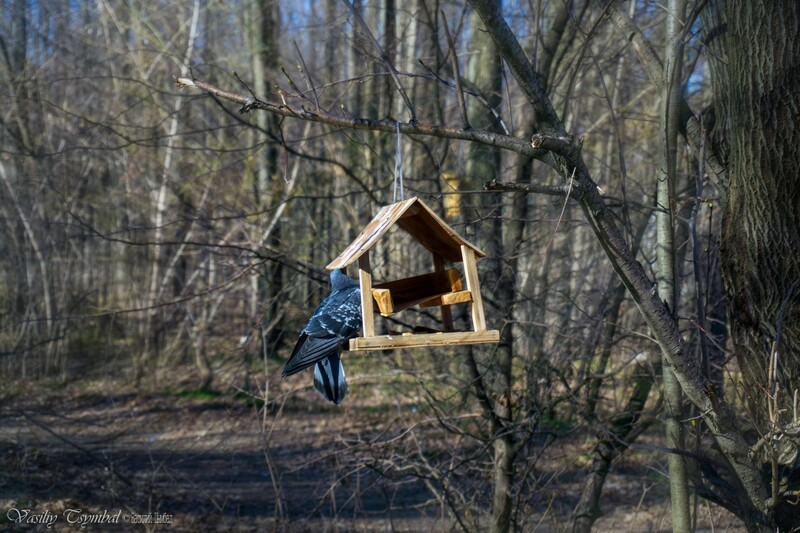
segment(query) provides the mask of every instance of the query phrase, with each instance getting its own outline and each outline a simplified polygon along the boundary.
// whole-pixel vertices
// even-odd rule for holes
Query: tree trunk
[[[723,208],[724,219],[721,240],[721,262],[728,300],[734,351],[742,371],[750,417],[761,435],[779,430],[786,420],[770,420],[766,390],[777,397],[780,408],[788,407],[792,393],[800,387],[800,223],[800,134],[797,126],[800,121],[800,42],[797,35],[800,24],[800,7],[795,0],[778,1],[716,0],[710,4],[704,15],[706,38],[712,41],[711,70],[717,120],[715,133],[728,151],[728,180]],[[782,530],[800,526],[800,505],[794,497],[794,506],[785,501],[776,510],[776,521]],[[775,373],[769,376],[770,358],[777,353]],[[800,467],[796,459],[793,464],[784,466],[796,475]]]
[[[677,293],[675,233],[675,185],[677,177],[677,152],[679,108],[682,83],[683,38],[682,33],[686,7],[686,0],[669,0],[666,27],[667,39],[664,70],[665,81],[662,92],[661,113],[661,138],[663,145],[661,169],[658,174],[656,224],[657,241],[656,260],[656,272],[659,298],[663,301],[675,320],[677,316],[676,307],[678,303]],[[669,362],[662,363],[664,399],[664,420],[667,447],[680,450],[685,449],[685,434],[681,424],[683,397],[680,385]],[[691,520],[689,504],[689,491],[685,459],[678,454],[668,454],[668,460],[673,532],[687,532],[691,530]]]
[[[797,127],[800,117],[800,41],[797,37],[800,15],[797,1],[787,0],[782,2],[719,0],[713,3],[718,19],[716,27],[706,28],[708,32],[725,32],[720,37],[725,64],[718,63],[712,72],[717,113],[723,123],[717,125],[729,148],[727,198],[723,206],[722,265],[729,302],[735,351],[751,393],[750,408],[755,421],[765,420],[765,403],[759,390],[768,385],[767,373],[772,345],[777,339],[781,321],[778,380],[784,392],[796,389],[800,380],[800,291],[797,285],[800,274],[800,177],[797,164],[800,159],[800,141]]]
[[[251,14],[250,36],[252,51],[254,93],[260,97],[266,97],[271,89],[270,84],[271,75],[278,66],[280,15],[277,0],[254,0],[250,7]],[[253,187],[256,210],[266,212],[281,201],[282,189],[282,179],[277,176],[278,168],[278,151],[275,139],[278,135],[278,122],[272,114],[258,114],[256,119],[259,130],[254,132],[256,144],[264,143],[263,152],[256,159]],[[252,295],[263,308],[267,323],[282,314],[280,307],[283,289],[283,270],[281,262],[269,262],[264,265],[263,269],[251,278]],[[278,319],[274,327],[270,328],[264,340],[268,354],[274,354],[279,346],[283,336],[282,320]],[[269,245],[276,246],[281,240],[281,224],[270,233]],[[251,313],[255,306],[251,304]]]
[[[515,236],[507,235],[504,240],[505,223],[500,216],[495,215],[486,249],[490,264],[484,284],[495,296],[497,308],[503,310],[506,325],[502,328],[500,342],[493,356],[494,360],[487,372],[489,389],[493,397],[493,411],[500,423],[493,430],[500,433],[493,436],[493,495],[491,515],[491,533],[508,532],[511,526],[514,450],[514,440],[507,426],[512,423],[511,400],[513,345],[512,329],[509,322],[512,318],[516,273],[516,259],[513,266],[507,261],[505,252],[517,245],[521,236],[521,229],[514,224]],[[465,75],[483,95],[492,108],[500,104],[502,85],[502,61],[491,38],[485,32],[483,23],[477,13],[473,12],[470,18],[470,54]],[[477,184],[496,178],[501,162],[500,152],[495,148],[474,143],[469,146],[466,170],[468,182]],[[490,111],[475,98],[468,98],[467,103],[468,120],[472,126],[497,131],[497,126]],[[486,212],[502,213],[502,194],[481,196]],[[524,209],[527,198],[514,199],[514,210]],[[511,220],[522,219],[512,216]]]

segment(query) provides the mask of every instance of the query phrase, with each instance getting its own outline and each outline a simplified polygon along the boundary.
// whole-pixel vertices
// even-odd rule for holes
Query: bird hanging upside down
[[[333,291],[318,307],[302,331],[291,355],[283,370],[283,378],[297,373],[316,363],[314,375],[314,386],[326,399],[337,404],[342,402],[348,390],[343,366],[340,357],[340,348],[351,338],[356,336],[361,325],[361,306],[359,285],[340,270],[332,270],[330,277]]]

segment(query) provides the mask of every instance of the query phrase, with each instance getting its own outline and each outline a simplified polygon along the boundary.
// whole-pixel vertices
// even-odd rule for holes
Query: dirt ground
[[[148,390],[135,390],[124,378],[102,377],[67,383],[7,383],[0,401],[0,530],[85,531],[386,531],[461,531],[431,487],[431,480],[398,457],[391,474],[384,473],[370,455],[376,444],[402,440],[405,453],[414,455],[410,442],[425,451],[460,446],[457,438],[426,422],[412,407],[382,405],[354,380],[348,400],[338,407],[325,403],[310,388],[310,376],[289,383],[270,380],[270,393],[279,400],[266,412],[261,403],[231,388],[218,395],[194,391],[181,380],[162,379]],[[612,469],[601,504],[606,514],[596,522],[596,531],[670,531],[669,504],[663,457],[654,463],[653,452],[633,450]],[[529,495],[529,516],[517,518],[525,531],[568,531],[587,462],[587,435],[576,434],[548,449],[528,475],[537,478]],[[743,531],[737,521],[721,509],[699,502],[699,531]],[[473,492],[474,502],[488,502],[486,472],[464,477],[462,494]],[[476,509],[476,529],[481,531],[486,509]],[[102,520],[106,523],[88,523],[81,529],[81,520]],[[52,527],[32,522],[54,520]]]

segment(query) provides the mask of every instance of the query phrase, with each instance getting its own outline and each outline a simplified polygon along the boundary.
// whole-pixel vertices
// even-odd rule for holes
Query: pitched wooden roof
[[[461,245],[466,245],[473,249],[478,258],[486,256],[482,251],[461,237],[419,198],[414,197],[404,201],[383,207],[372,220],[343,252],[326,267],[330,270],[347,267],[375,245],[380,238],[394,225],[398,225],[428,250],[441,255],[446,262],[462,262]]]

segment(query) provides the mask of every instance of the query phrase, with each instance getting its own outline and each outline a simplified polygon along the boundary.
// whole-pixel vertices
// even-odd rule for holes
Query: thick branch
[[[669,310],[659,298],[655,286],[628,248],[623,236],[595,187],[588,187],[584,185],[579,188],[585,191],[580,201],[588,220],[606,254],[640,310],[655,339],[661,348],[665,359],[664,363],[671,366],[685,394],[700,411],[715,437],[718,445],[742,484],[747,489],[752,507],[750,512],[765,517],[767,493],[763,486],[759,469],[748,457],[749,446],[742,433],[737,426],[733,412],[716,386],[702,373],[698,363],[691,355]]]
[[[343,128],[389,132],[395,133],[398,125],[397,121],[360,118],[338,115],[322,110],[312,110],[283,103],[279,104],[224,90],[203,81],[186,78],[176,78],[177,87],[193,87],[204,91],[216,97],[243,105],[239,112],[244,113],[254,109],[264,110],[276,114]],[[527,140],[493,132],[472,128],[468,129],[421,123],[404,123],[399,123],[400,131],[405,134],[414,134],[470,141],[508,150],[542,160],[546,155],[546,151],[534,149]]]
[[[657,90],[661,92],[665,83],[663,64],[656,50],[621,5],[621,1],[615,1],[607,12],[609,18],[619,33],[632,45],[641,64],[651,82],[655,85]],[[607,2],[600,0],[596,0],[595,4],[599,7]]]
[[[567,184],[555,186],[532,184],[511,183],[499,182],[492,180],[484,184],[484,189],[488,191],[493,191],[514,192],[528,194],[541,194],[555,196],[565,196],[569,191]]]
[[[541,149],[556,153],[565,157],[575,158],[578,154],[578,147],[574,144],[574,140],[570,135],[556,137],[535,133],[531,139],[531,146],[536,149]]]

